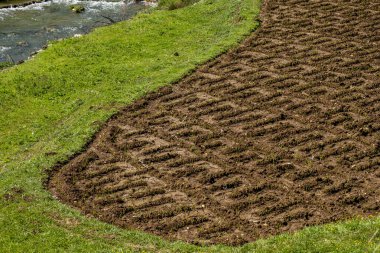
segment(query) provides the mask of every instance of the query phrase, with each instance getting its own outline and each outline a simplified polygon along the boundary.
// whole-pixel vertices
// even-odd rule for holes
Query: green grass
[[[14,65],[13,63],[9,62],[0,62],[0,70],[7,68],[8,68]]]
[[[261,0],[202,0],[197,4],[173,11],[155,11],[149,14],[142,14],[129,21],[98,29],[86,36],[57,42],[28,62],[0,72],[0,252],[255,252],[379,252],[380,236],[380,218],[360,219],[324,226],[308,228],[294,234],[286,234],[235,248],[221,246],[201,247],[178,242],[169,242],[160,238],[140,232],[123,230],[87,217],[55,200],[43,187],[46,171],[79,151],[108,118],[121,107],[144,94],[161,86],[174,82],[203,62],[223,52],[234,45],[259,25],[256,20]]]
[[[174,10],[175,9],[182,8],[189,5],[193,4],[199,1],[200,0],[160,0],[158,6],[162,9]]]

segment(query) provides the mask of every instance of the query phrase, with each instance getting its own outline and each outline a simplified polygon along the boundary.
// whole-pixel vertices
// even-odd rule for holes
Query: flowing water
[[[16,63],[26,59],[33,53],[41,49],[50,41],[79,35],[87,33],[95,27],[106,25],[115,22],[128,19],[146,7],[144,4],[134,4],[127,1],[113,0],[86,1],[70,0],[51,0],[51,1],[33,4],[23,7],[0,9],[0,62],[12,62]],[[69,7],[74,4],[80,4],[85,7],[85,11],[79,14],[71,11]]]

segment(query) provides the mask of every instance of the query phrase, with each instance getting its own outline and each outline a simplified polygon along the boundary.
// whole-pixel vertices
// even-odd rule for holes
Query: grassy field
[[[63,162],[82,148],[109,117],[124,105],[152,90],[174,82],[203,62],[223,52],[234,45],[258,26],[257,18],[261,0],[204,0],[192,6],[172,11],[156,11],[139,15],[132,20],[97,29],[89,35],[53,43],[49,48],[24,64],[7,69],[0,73],[0,252],[280,252],[380,252],[380,218],[360,219],[329,225],[305,229],[292,235],[286,234],[235,248],[221,246],[203,247],[177,242],[170,242],[136,231],[126,231],[84,216],[54,199],[44,188],[46,172],[59,162]]]
[[[158,6],[161,9],[167,9],[172,10],[180,8],[182,8],[191,4],[193,4],[199,1],[200,0],[160,0]]]

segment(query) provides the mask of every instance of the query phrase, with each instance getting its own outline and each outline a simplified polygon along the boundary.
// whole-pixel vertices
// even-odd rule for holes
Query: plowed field
[[[261,27],[237,48],[204,65],[178,83],[147,95],[126,108],[107,123],[86,150],[54,173],[48,186],[62,201],[98,218],[122,227],[137,229],[174,239],[197,243],[221,243],[235,245],[287,231],[293,231],[311,225],[322,224],[361,215],[377,214],[380,210],[380,1],[371,0],[267,0],[263,6]]]

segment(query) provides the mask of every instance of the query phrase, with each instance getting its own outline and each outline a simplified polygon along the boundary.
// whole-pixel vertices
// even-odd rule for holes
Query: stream
[[[0,62],[10,62],[17,63],[27,59],[30,55],[46,46],[49,41],[76,36],[90,32],[93,28],[106,25],[131,18],[137,13],[147,7],[144,3],[138,4],[124,1],[114,0],[93,0],[89,1],[67,0],[53,0],[45,2],[32,4],[24,7],[6,8],[0,9]],[[83,13],[75,13],[70,10],[70,5],[79,4],[84,6],[85,10]]]

